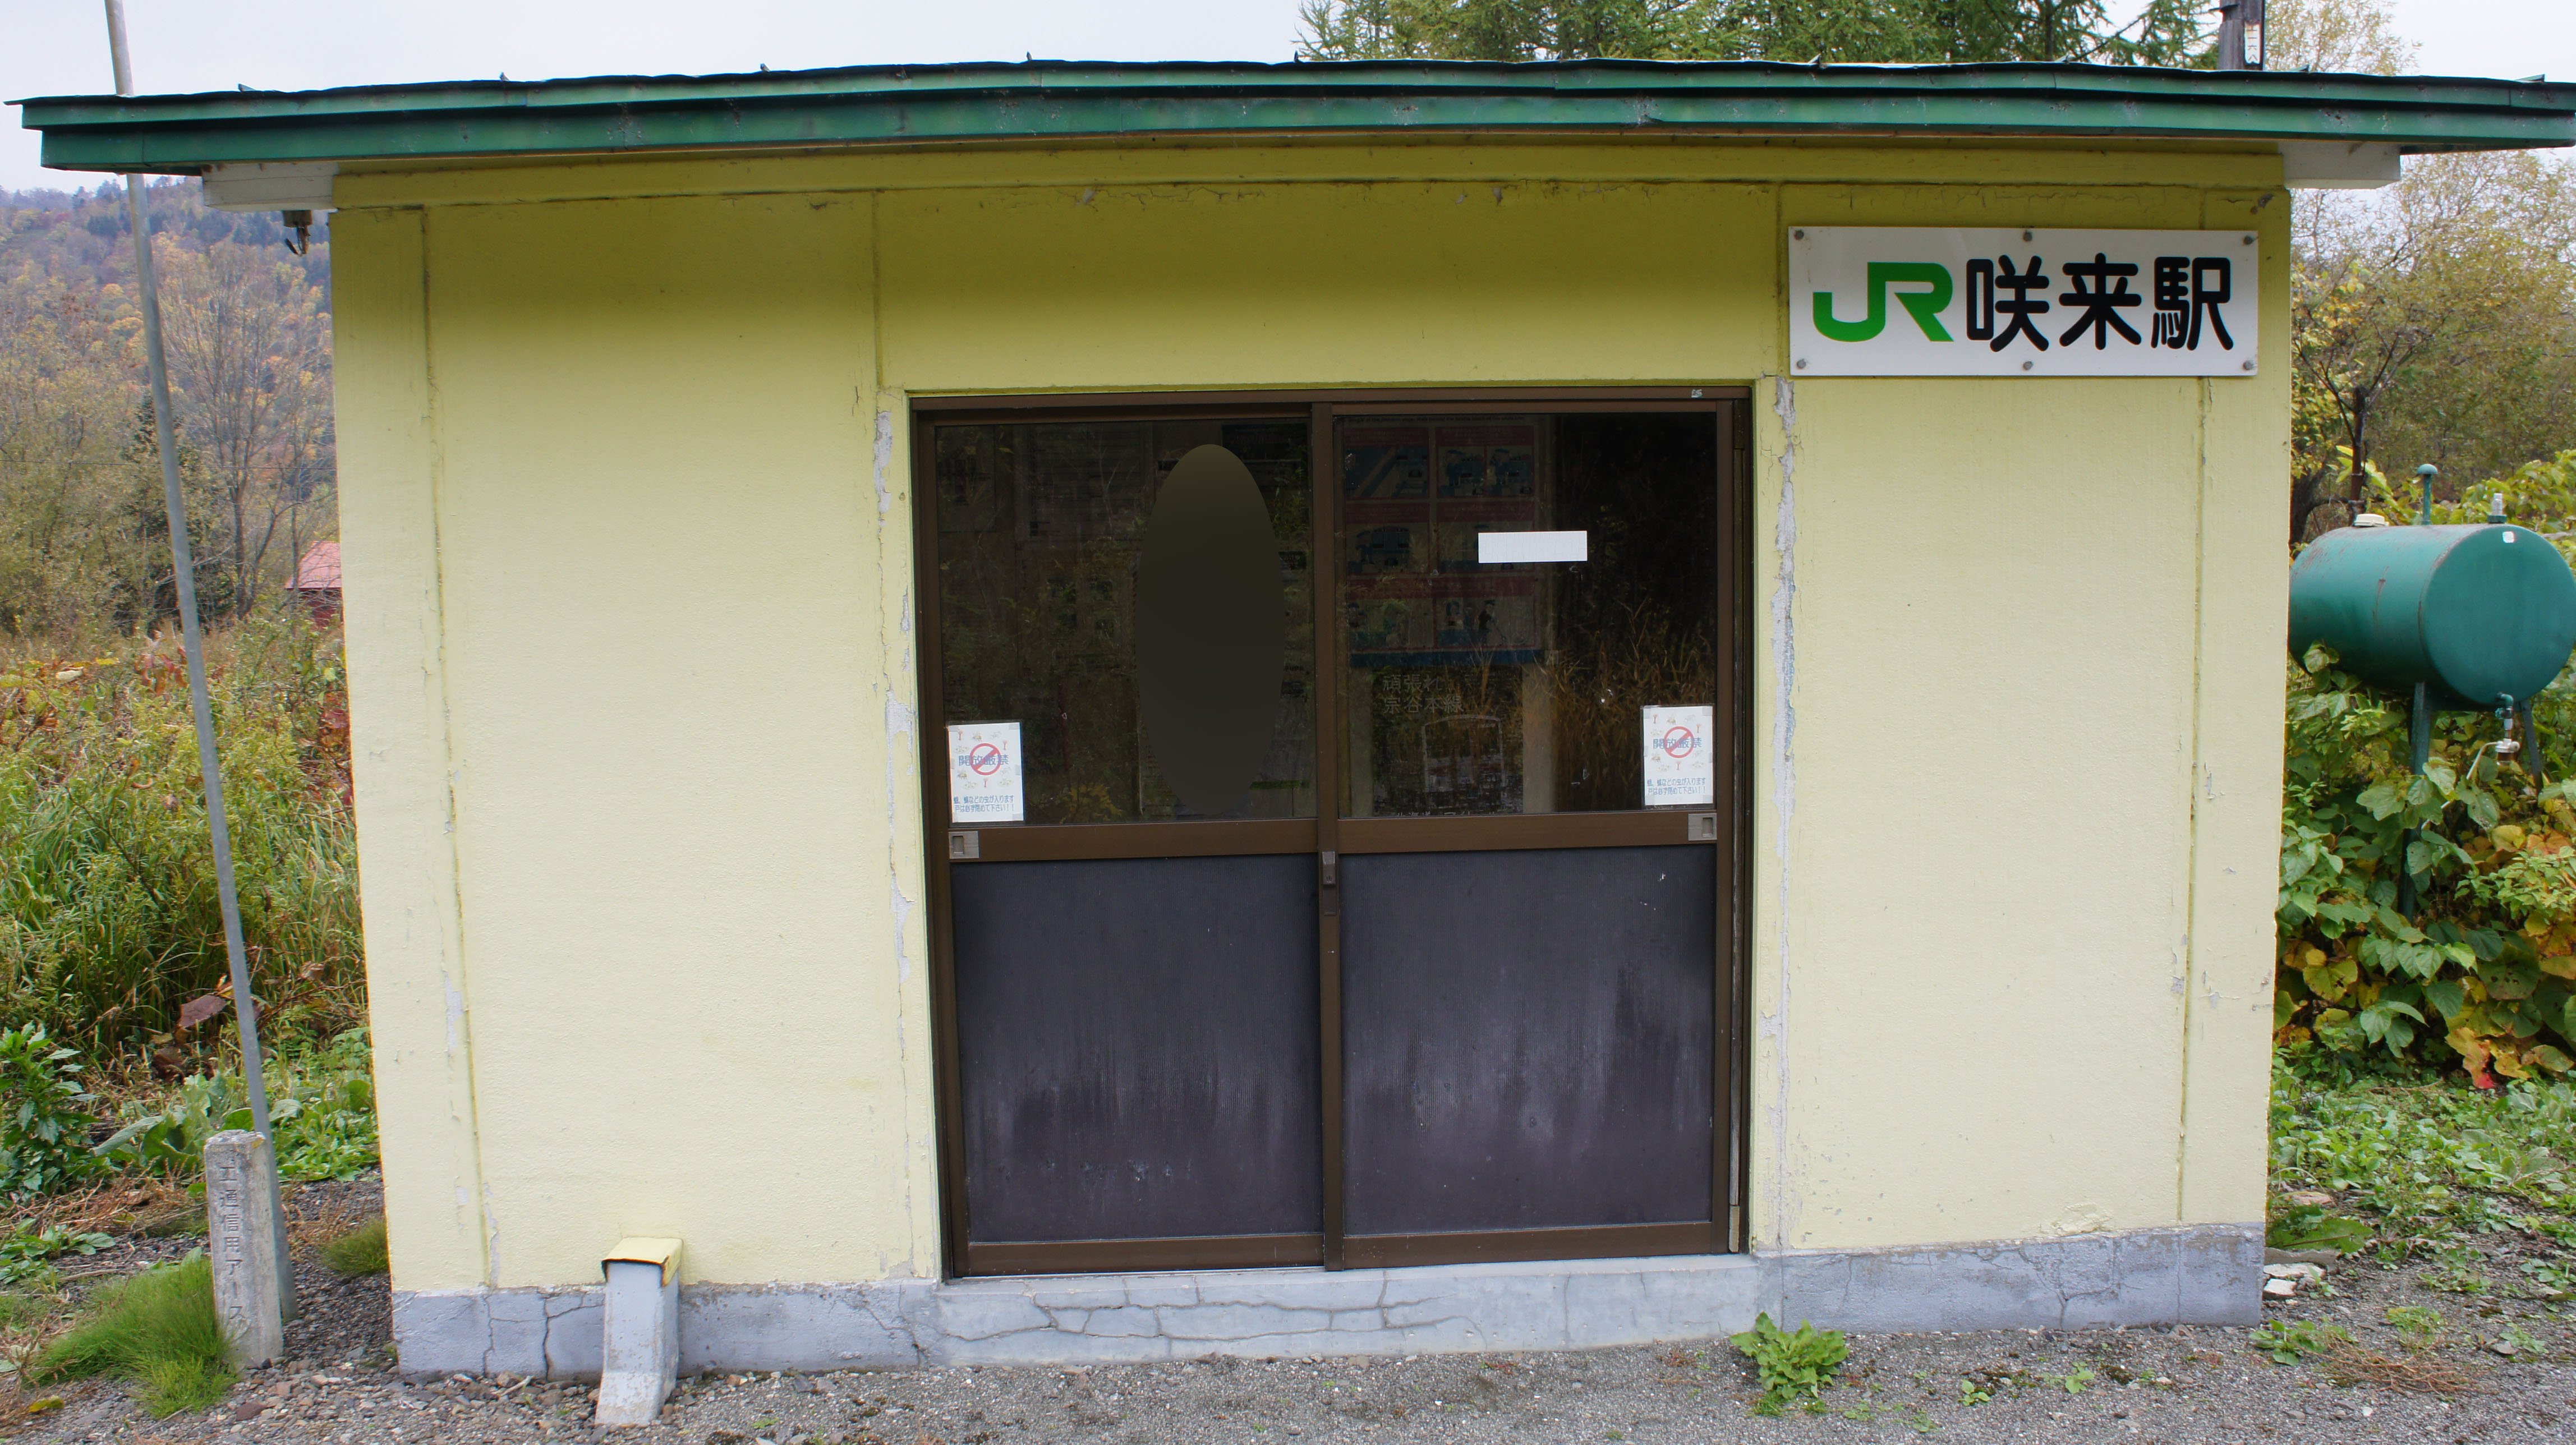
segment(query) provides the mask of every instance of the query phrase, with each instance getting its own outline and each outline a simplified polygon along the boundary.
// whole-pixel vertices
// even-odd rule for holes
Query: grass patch
[[[148,1270],[99,1289],[80,1323],[49,1347],[26,1373],[32,1384],[96,1375],[117,1375],[140,1384],[140,1404],[156,1417],[207,1407],[222,1399],[235,1379],[224,1334],[213,1305],[210,1262],[200,1255],[175,1265]]]
[[[155,1417],[206,1410],[225,1399],[236,1377],[227,1364],[203,1359],[157,1359],[146,1362],[141,1375],[143,1405]]]
[[[2272,1180],[2280,1190],[2322,1190],[2355,1211],[2384,1264],[2431,1256],[2453,1264],[2458,1247],[2472,1237],[2517,1231],[2564,1243],[2576,1241],[2576,1179],[2562,1153],[2576,1137],[2576,1082],[2532,1080],[2481,1091],[2459,1079],[2390,1067],[2356,1071],[2345,1060],[2310,1046],[2284,1049],[2276,1056],[2271,1104]],[[2340,1221],[2313,1207],[2276,1214],[2276,1231],[2312,1233]],[[2347,1251],[2363,1247],[2362,1229],[2331,1243]]]
[[[321,1257],[326,1265],[345,1278],[389,1272],[389,1253],[386,1221],[379,1217],[356,1229],[331,1240],[321,1248]]]
[[[0,637],[0,1011],[0,1018],[47,1026],[49,1041],[81,1050],[103,1065],[139,1037],[166,1036],[173,1066],[203,1047],[221,1058],[230,1014],[181,1031],[182,1010],[218,990],[229,975],[182,650],[165,636],[149,642],[117,641],[99,656],[28,656],[29,641]],[[336,640],[285,608],[223,628],[208,648],[219,754],[228,787],[230,839],[265,1027],[276,1037],[328,1037],[363,1023],[365,1008],[353,821],[348,804],[347,693]]]

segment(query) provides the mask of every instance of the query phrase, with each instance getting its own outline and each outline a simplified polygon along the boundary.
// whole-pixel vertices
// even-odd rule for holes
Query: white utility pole
[[[150,241],[145,221],[140,177],[129,172],[125,177],[129,218],[135,248],[137,292],[143,327],[192,708],[247,1092],[255,1131],[275,1150],[252,983],[243,935],[197,601],[193,559],[175,440],[175,427]],[[126,36],[123,0],[105,0],[115,87],[121,97],[135,94]],[[275,1200],[275,1170],[269,1176],[278,1243],[279,1292],[288,1318],[293,1316],[292,1262],[287,1253],[283,1212]]]

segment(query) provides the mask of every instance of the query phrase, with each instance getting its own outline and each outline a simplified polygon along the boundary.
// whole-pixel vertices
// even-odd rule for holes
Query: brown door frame
[[[1738,1251],[1746,1247],[1742,1218],[1749,1109],[1746,1022],[1750,1005],[1751,659],[1750,388],[1739,384],[1687,387],[1452,388],[911,397],[915,641],[933,1022],[934,1097],[943,1269],[948,1276],[1322,1264],[1331,1269],[1503,1259],[1557,1259]],[[1688,843],[1686,814],[1674,811],[1519,815],[1501,818],[1344,818],[1346,720],[1339,715],[1345,656],[1340,614],[1341,482],[1329,460],[1343,416],[1455,413],[1708,412],[1721,428],[1717,512],[1722,703],[1717,713],[1719,754],[1731,759],[1719,832],[1713,1085],[1719,1094],[1711,1222],[1350,1238],[1344,1235],[1343,1059],[1338,858],[1348,852],[1490,851],[1497,830],[1517,849]],[[939,600],[935,428],[943,423],[1299,417],[1310,422],[1310,593],[1315,612],[1317,817],[1307,820],[978,827],[978,861],[1315,853],[1317,862],[1324,1234],[976,1245],[970,1253],[954,964]]]

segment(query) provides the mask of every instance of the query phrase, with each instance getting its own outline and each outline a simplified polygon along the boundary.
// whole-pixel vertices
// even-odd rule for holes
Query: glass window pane
[[[1025,821],[1036,825],[1211,818],[1313,817],[1315,802],[1310,464],[1304,420],[1194,420],[944,425],[934,429],[942,704],[947,723],[1017,721],[1024,761]],[[1220,447],[1249,477],[1266,509],[1286,633],[1275,720],[1247,787],[1218,813],[1195,812],[1178,797],[1156,764],[1136,667],[1138,582],[1158,501],[1176,466],[1203,447]],[[1239,475],[1221,456],[1213,464],[1221,478]]]
[[[1707,413],[1358,417],[1341,422],[1343,611],[1347,646],[1348,812],[1351,817],[1629,810],[1659,804],[1711,807],[1718,762],[1708,732],[1717,698],[1717,421]],[[1483,542],[1490,533],[1547,534]]]

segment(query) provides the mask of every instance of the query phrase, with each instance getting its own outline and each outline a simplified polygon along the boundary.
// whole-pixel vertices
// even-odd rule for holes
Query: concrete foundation
[[[919,1368],[959,1364],[1133,1363],[1223,1355],[1263,1357],[1572,1349],[1710,1338],[1745,1328],[1763,1310],[1782,1321],[1869,1332],[2253,1323],[2261,1318],[2262,1225],[2240,1224],[1903,1249],[1468,1265],[1330,1272],[1314,1268],[897,1281],[842,1285],[686,1285],[679,1306],[679,1372]],[[462,1371],[595,1380],[602,1369],[602,1291],[591,1288],[398,1292],[393,1317],[402,1370],[415,1377]]]

